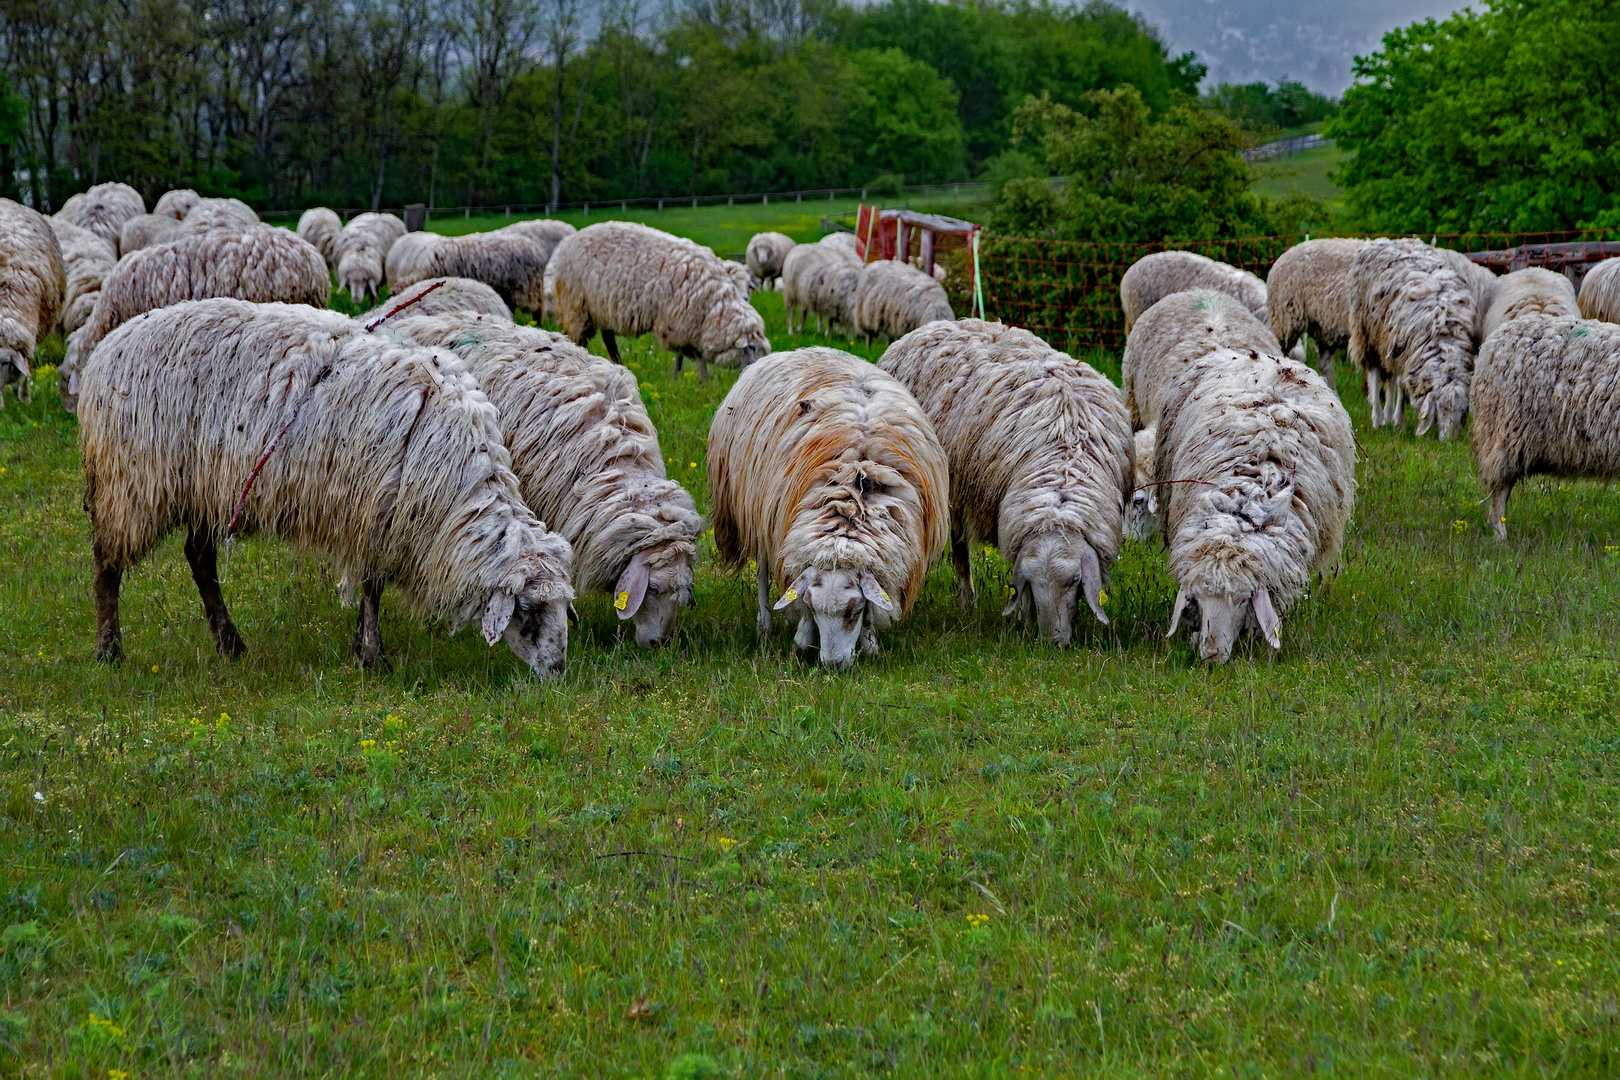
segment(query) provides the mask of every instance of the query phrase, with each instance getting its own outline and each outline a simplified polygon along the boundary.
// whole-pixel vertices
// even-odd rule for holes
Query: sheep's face
[[[1280,620],[1276,614],[1267,589],[1262,586],[1249,596],[1240,597],[1189,590],[1184,587],[1178,594],[1168,636],[1173,636],[1184,612],[1192,622],[1194,639],[1202,661],[1211,664],[1223,664],[1227,662],[1239,637],[1246,631],[1256,632],[1275,649],[1280,649]]]
[[[1151,539],[1157,532],[1157,488],[1142,488],[1133,492],[1126,508],[1124,527],[1124,535],[1129,539],[1144,541]]]
[[[1429,393],[1425,398],[1420,408],[1420,419],[1415,434],[1422,437],[1432,424],[1438,424],[1440,442],[1449,441],[1459,433],[1468,410],[1468,393],[1466,388],[1457,383],[1451,383]]]
[[[743,369],[771,352],[771,343],[765,338],[763,328],[750,330],[733,341],[710,362],[722,366]]]
[[[1013,567],[1012,586],[1016,594],[1003,614],[1010,615],[1018,610],[1027,624],[1033,616],[1043,639],[1060,646],[1067,646],[1072,639],[1074,617],[1082,597],[1100,622],[1107,624],[1108,620],[1102,609],[1102,602],[1106,599],[1099,560],[1093,548],[1071,532],[1055,530],[1036,537],[1023,545]]]
[[[654,571],[649,569],[641,553],[634,556],[614,587],[614,606],[620,619],[633,619],[637,644],[648,650],[664,645],[671,639],[679,610],[691,603],[693,595],[693,568],[689,559],[671,559]]]
[[[894,603],[872,574],[846,570],[823,570],[812,567],[804,570],[777,603],[777,610],[791,605],[800,613],[801,623],[796,642],[807,649],[812,644],[808,632],[811,621],[819,638],[820,662],[825,669],[843,672],[852,668],[857,647],[864,641],[872,642],[872,607],[884,613],[895,610]]]
[[[20,351],[0,345],[0,390],[13,382],[27,383],[29,376],[29,367],[27,361]]]
[[[483,634],[490,645],[503,637],[511,650],[542,680],[560,678],[566,670],[568,628],[571,604],[566,592],[560,596],[556,583],[548,578],[530,580],[517,598],[501,591],[492,596],[483,623]]]

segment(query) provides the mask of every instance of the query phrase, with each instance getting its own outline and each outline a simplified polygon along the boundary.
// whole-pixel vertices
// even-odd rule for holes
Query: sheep
[[[167,192],[161,196],[153,208],[152,213],[170,217],[177,221],[183,221],[191,209],[202,199],[194,189],[175,189]]]
[[[744,302],[748,301],[754,286],[753,279],[747,266],[732,260],[722,260],[722,265],[730,278],[734,290]]]
[[[336,244],[343,231],[343,224],[336,212],[326,207],[314,207],[303,212],[297,224],[296,234],[317,248],[329,266],[336,268]]]
[[[511,312],[495,291],[483,283],[463,278],[450,277],[430,279],[405,287],[359,319],[364,323],[370,323],[395,311],[414,317],[467,313],[488,315],[507,323],[513,322]]]
[[[606,351],[618,363],[617,334],[655,334],[660,347],[677,353],[675,369],[678,373],[684,355],[696,358],[701,380],[708,380],[708,364],[745,367],[770,351],[762,316],[737,293],[720,259],[706,248],[634,222],[606,222],[583,229],[558,243],[551,261],[557,319],[562,331],[583,348],[600,327]]]
[[[524,499],[532,510],[568,541],[575,554],[573,588],[611,594],[619,620],[633,619],[636,641],[645,649],[669,642],[679,610],[692,602],[698,540],[704,528],[690,493],[667,477],[656,433],[642,401],[636,378],[627,368],[586,352],[561,335],[465,312],[439,317],[402,316],[389,332],[420,344],[451,348],[466,364],[496,407]]]
[[[796,245],[792,238],[778,232],[762,232],[754,235],[747,244],[745,255],[748,272],[762,289],[768,289],[781,279],[784,259]]]
[[[413,613],[459,626],[478,618],[489,644],[501,638],[542,678],[559,677],[565,669],[572,552],[564,539],[536,519],[522,500],[493,407],[453,353],[405,346],[365,331],[339,313],[299,306],[215,299],[183,303],[137,317],[111,333],[86,366],[78,437],[93,537],[98,658],[115,662],[123,652],[117,602],[122,575],[177,525],[189,529],[185,549],[219,653],[238,657],[245,649],[222,598],[216,575],[216,544],[255,531],[329,554],[347,579],[360,583],[360,612],[353,647],[362,665],[375,668],[383,661],[377,611],[385,584],[397,584]]]
[[[55,215],[58,219],[89,230],[109,243],[117,256],[122,226],[129,219],[145,213],[144,201],[136,189],[121,183],[104,183],[92,187],[87,191],[70,197]]]
[[[1163,405],[1157,430],[1153,474],[1160,479],[1159,526],[1169,548],[1169,567],[1178,587],[1168,636],[1173,636],[1184,613],[1196,608],[1195,638],[1203,662],[1225,663],[1242,632],[1253,629],[1274,649],[1281,649],[1280,618],[1306,589],[1312,577],[1337,567],[1354,502],[1354,439],[1348,414],[1319,375],[1303,364],[1283,356],[1221,349],[1206,357],[1195,378],[1177,386]]]
[[[1467,255],[1448,248],[1435,247],[1447,264],[1461,276],[1468,287],[1474,301],[1475,323],[1473,330],[1473,341],[1476,348],[1486,335],[1485,320],[1489,309],[1493,301],[1499,278],[1487,267],[1470,259]]]
[[[1124,534],[1127,539],[1146,541],[1157,533],[1157,487],[1154,482],[1153,461],[1156,445],[1156,428],[1148,427],[1134,432],[1132,460],[1134,477],[1131,494],[1125,510]]]
[[[405,235],[404,222],[395,215],[384,213],[363,213],[350,220],[335,241],[333,262],[340,287],[345,288],[355,304],[363,303],[368,296],[377,297],[385,275],[385,262],[388,251],[398,239]]]
[[[4,405],[4,387],[17,381],[19,401],[31,400],[31,363],[38,343],[54,329],[63,302],[66,280],[62,252],[51,224],[42,214],[13,201],[0,198],[0,408]]]
[[[1491,522],[1498,541],[1507,539],[1506,505],[1515,483],[1533,474],[1613,480],[1620,473],[1620,344],[1620,325],[1578,317],[1531,314],[1509,321],[1489,337],[1479,353],[1473,379],[1471,448],[1479,477],[1491,500]]]
[[[1574,287],[1564,275],[1542,268],[1528,268],[1509,273],[1496,280],[1494,294],[1480,332],[1482,342],[1508,321],[1532,314],[1580,318],[1580,312]]]
[[[63,335],[71,334],[90,318],[107,276],[112,273],[118,262],[115,246],[93,232],[52,216],[48,220],[59,244],[66,274],[66,289],[58,318],[58,328]]]
[[[107,279],[89,320],[69,337],[58,383],[65,409],[75,412],[80,370],[89,354],[108,333],[137,314],[184,301],[226,296],[256,302],[280,301],[325,307],[330,301],[330,276],[317,250],[287,229],[258,225],[236,231],[218,228],[135,253],[120,262]]]
[[[1586,319],[1620,323],[1620,259],[1610,259],[1600,262],[1585,274],[1580,288],[1578,300],[1581,315]]]
[[[800,616],[794,644],[808,650],[819,640],[822,667],[843,671],[852,665],[856,648],[870,655],[878,650],[875,632],[902,618],[919,597],[928,571],[943,552],[949,535],[947,459],[930,422],[906,388],[887,373],[849,354],[819,346],[770,355],[742,372],[716,414],[708,438],[707,476],[714,539],[722,562],[739,569],[751,558],[757,563],[758,629],[763,639],[771,629],[770,582],[785,590],[774,609],[793,606]]]
[[[1172,294],[1156,303],[1138,318],[1129,333],[1122,358],[1122,386],[1135,428],[1156,427],[1163,400],[1177,387],[1196,378],[1197,365],[1204,357],[1220,349],[1249,350],[1271,355],[1283,353],[1275,336],[1241,302],[1225,293],[1204,288]]]
[[[796,245],[784,258],[781,279],[784,303],[787,311],[789,333],[803,333],[806,314],[816,314],[819,329],[829,332],[839,329],[853,336],[856,325],[853,301],[864,265],[851,249],[830,240],[832,236],[847,235],[834,233],[817,243]]]
[[[855,257],[859,260],[860,256],[857,250],[858,239],[855,233],[840,230],[828,233],[819,239],[816,243],[840,249]]]
[[[894,341],[929,322],[954,320],[955,316],[942,285],[929,274],[898,260],[879,260],[867,265],[862,271],[855,289],[854,304],[855,323],[869,345],[875,335],[882,334]]]
[[[545,249],[545,257],[548,261],[556,246],[566,237],[575,233],[577,229],[572,225],[565,222],[552,219],[533,219],[514,223],[499,230],[524,236],[543,245]]]
[[[259,216],[247,204],[234,198],[226,199],[205,198],[199,200],[186,214],[176,238],[195,235],[215,230],[239,231],[260,224]]]
[[[1225,293],[1237,299],[1262,322],[1267,321],[1267,284],[1254,274],[1189,251],[1164,251],[1144,256],[1127,269],[1120,282],[1120,299],[1124,312],[1126,333],[1130,331],[1139,317],[1158,301],[1171,294],[1196,289],[1210,289]]]
[[[1317,343],[1319,371],[1330,388],[1334,388],[1333,354],[1346,348],[1349,336],[1349,274],[1356,255],[1366,244],[1364,240],[1336,238],[1305,241],[1288,249],[1275,261],[1266,279],[1266,319],[1284,353],[1294,350],[1306,333]]]
[[[1372,240],[1357,254],[1352,265],[1350,296],[1351,330],[1347,351],[1350,361],[1367,373],[1373,426],[1401,425],[1403,396],[1420,405],[1421,419],[1416,432],[1420,437],[1438,420],[1440,441],[1447,441],[1457,433],[1466,415],[1478,321],[1473,289],[1456,264],[1437,250],[1417,239]]]
[[[120,258],[141,249],[170,241],[180,228],[180,224],[174,217],[164,214],[150,213],[132,217],[123,224],[118,245]]]
[[[1024,623],[1037,622],[1041,638],[1060,646],[1070,644],[1074,617],[1083,602],[1103,625],[1109,568],[1120,554],[1124,498],[1133,476],[1131,422],[1120,391],[1103,376],[1027,331],[975,319],[931,322],[891,343],[878,365],[909,389],[931,421],[949,460],[951,551],[961,605],[971,608],[976,601],[969,554],[971,545],[993,544],[1011,566],[1014,595],[1003,614],[1021,613]]]
[[[521,223],[499,230],[456,237],[424,232],[409,233],[394,243],[384,264],[391,294],[408,285],[438,277],[465,277],[491,285],[509,307],[539,314],[544,311],[543,286],[553,242],[534,236],[522,227],[533,223]]]

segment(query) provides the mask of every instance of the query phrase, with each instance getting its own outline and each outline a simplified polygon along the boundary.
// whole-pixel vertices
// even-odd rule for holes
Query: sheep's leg
[[[217,551],[211,534],[203,528],[193,528],[188,534],[184,547],[185,553],[201,598],[205,616],[219,653],[230,659],[239,658],[245,651],[245,646],[229,615],[217,578]]]
[[[110,663],[120,661],[122,654],[119,615],[119,597],[123,567],[112,562],[99,540],[92,546],[96,570],[94,584],[94,594],[98,625],[96,655],[98,660]]]
[[[368,577],[362,582],[359,610],[353,645],[355,655],[362,667],[368,670],[378,670],[382,665],[382,645],[380,635],[380,604],[383,588],[382,581]]]
[[[1507,531],[1505,521],[1505,510],[1513,485],[1510,481],[1494,489],[1491,496],[1491,524],[1498,541],[1505,541],[1507,537]]]
[[[684,361],[684,354],[677,350],[674,355],[672,374],[678,376],[682,369]]]
[[[1404,411],[1405,395],[1400,380],[1393,378],[1390,382],[1390,391],[1392,395],[1392,413],[1391,426],[1398,428],[1404,427]]]
[[[962,533],[958,531],[953,531],[951,554],[958,590],[958,602],[963,608],[971,610],[976,605],[976,593],[972,576],[969,545]]]
[[[1380,372],[1374,368],[1366,372],[1371,422],[1372,427],[1376,429],[1382,426],[1382,403],[1380,391]]]
[[[617,364],[623,364],[617,345],[616,336],[612,330],[603,327],[600,332],[605,350],[612,361]]]
[[[771,632],[772,616],[770,600],[770,576],[767,566],[762,562],[758,565],[757,584],[758,608],[757,624],[758,632],[761,639],[767,638]]]
[[[704,356],[699,352],[695,357],[699,375],[699,381],[705,383],[709,381],[709,372],[707,362]]]

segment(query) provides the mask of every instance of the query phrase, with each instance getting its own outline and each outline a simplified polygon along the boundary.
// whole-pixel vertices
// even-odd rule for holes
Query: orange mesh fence
[[[1266,277],[1280,253],[1308,238],[1350,234],[1298,234],[1210,241],[1139,243],[1104,243],[1008,237],[987,233],[982,236],[980,260],[987,317],[1025,328],[1067,351],[1123,348],[1125,336],[1118,284],[1125,271],[1141,257],[1161,250],[1188,250]],[[1588,267],[1605,258],[1620,256],[1620,229],[1559,232],[1458,234],[1423,237],[1438,246],[1464,252],[1499,274],[1536,265],[1568,274],[1577,284]]]

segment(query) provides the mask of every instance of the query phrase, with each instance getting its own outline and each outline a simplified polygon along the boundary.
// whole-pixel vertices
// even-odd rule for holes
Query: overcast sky
[[[1439,19],[1468,4],[1449,0],[1164,0],[1125,0],[1126,5],[1158,28],[1175,55],[1192,49],[1209,68],[1206,88],[1220,82],[1242,83],[1291,77],[1320,92],[1337,95],[1350,85],[1352,57],[1374,51],[1386,31],[1431,17]]]

